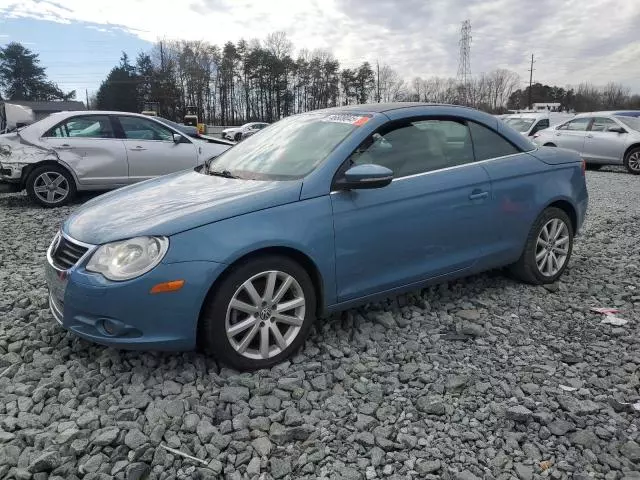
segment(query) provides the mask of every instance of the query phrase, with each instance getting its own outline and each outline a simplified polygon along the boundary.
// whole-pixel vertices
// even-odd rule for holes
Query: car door
[[[625,150],[627,133],[622,133],[609,131],[610,128],[621,128],[614,120],[604,117],[595,117],[589,128],[586,136],[582,154],[585,160],[595,163],[622,163],[623,157]]]
[[[116,136],[109,116],[97,114],[86,114],[71,117],[62,121],[50,129],[42,136],[42,140],[56,151],[61,160],[71,167],[81,185],[110,187],[127,184],[128,175],[127,154],[123,141]]]
[[[336,181],[349,166],[356,164],[377,164],[390,168],[394,173],[394,180],[385,188],[331,192],[334,222],[337,290],[339,301],[346,301],[458,271],[470,269],[482,256],[485,245],[490,238],[486,228],[491,209],[491,187],[487,173],[480,165],[473,163],[473,153],[466,125],[453,120],[432,118],[395,123],[373,134],[347,159],[336,176]]]
[[[558,127],[555,132],[552,141],[557,146],[573,150],[581,154],[583,149],[588,127],[591,121],[591,117],[582,117],[570,121]]]
[[[129,168],[129,182],[131,183],[195,167],[198,161],[198,152],[194,143],[185,136],[181,134],[181,141],[176,143],[173,136],[174,132],[164,125],[150,119],[134,116],[118,115],[117,121],[121,128],[126,148]]]
[[[524,240],[540,207],[535,203],[537,186],[541,183],[537,174],[548,171],[544,163],[537,161],[527,153],[522,151],[501,134],[478,123],[468,122],[473,142],[475,157],[489,174],[492,187],[492,211],[486,227],[493,235],[486,249],[486,269],[514,262],[521,254]]]

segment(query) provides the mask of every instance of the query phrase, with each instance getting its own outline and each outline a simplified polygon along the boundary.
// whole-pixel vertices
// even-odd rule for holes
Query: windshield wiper
[[[226,178],[235,179],[239,179],[240,177],[236,175],[233,175],[230,171],[226,170],[218,171],[214,170],[210,170],[209,173],[211,175],[218,176]]]

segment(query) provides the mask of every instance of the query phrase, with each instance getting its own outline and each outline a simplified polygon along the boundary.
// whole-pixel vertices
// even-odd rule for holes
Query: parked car
[[[568,148],[576,151],[584,158],[587,163],[588,168],[597,169],[605,165],[623,165],[632,174],[640,174],[640,118],[606,113],[595,112],[576,115],[574,119],[552,128],[543,130],[534,135],[534,142],[539,145]]]
[[[258,122],[252,122],[243,125],[239,127],[228,128],[222,131],[222,138],[232,140],[238,142],[245,138],[254,134],[269,125],[268,123]]]
[[[574,117],[574,114],[568,114],[552,112],[547,112],[543,113],[524,113],[508,115],[500,119],[523,135],[528,137],[533,135],[539,131],[564,122]]]
[[[122,349],[185,350],[199,346],[238,369],[264,368],[286,359],[302,345],[316,317],[425,285],[508,265],[517,277],[534,285],[555,282],[568,266],[575,236],[583,224],[588,199],[582,159],[577,153],[561,149],[535,147],[530,141],[490,115],[464,107],[403,103],[340,107],[288,117],[223,153],[201,170],[176,173],[111,192],[85,203],[64,222],[47,253],[46,272],[52,316],[65,328],[88,340]]]
[[[213,137],[203,134],[201,134],[196,126],[187,125],[178,123],[167,119],[163,117],[156,117],[159,121],[181,132],[190,137],[205,141],[211,143],[213,143],[231,146],[235,144],[230,141],[223,139]]]
[[[25,189],[32,200],[45,207],[61,206],[72,200],[77,191],[92,190],[107,190],[185,169],[191,169],[220,154],[233,145],[219,140],[215,143],[188,137],[177,129],[152,117],[132,113],[96,111],[55,113],[14,133],[0,136],[0,192],[17,192]]]

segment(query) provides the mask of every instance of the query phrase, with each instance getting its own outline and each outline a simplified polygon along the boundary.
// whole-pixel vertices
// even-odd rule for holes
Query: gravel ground
[[[42,269],[45,250],[59,224],[73,207],[47,211],[32,207],[21,194],[0,197],[0,479],[174,479],[178,478],[283,479],[437,478],[452,479],[572,478],[640,479],[640,413],[631,405],[640,401],[640,221],[640,178],[610,169],[587,173],[591,199],[588,220],[563,281],[547,288],[520,285],[498,273],[485,274],[344,313],[319,323],[302,352],[290,362],[268,370],[245,375],[220,367],[211,359],[195,353],[173,355],[116,351],[85,342],[63,332],[48,312]],[[589,312],[590,307],[617,307],[629,322],[623,327],[601,324],[601,316]],[[161,444],[202,460],[193,461],[164,449]]]

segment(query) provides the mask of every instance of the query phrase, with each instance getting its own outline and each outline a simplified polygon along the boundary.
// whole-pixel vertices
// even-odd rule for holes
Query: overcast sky
[[[263,38],[270,32],[284,30],[297,48],[329,48],[344,66],[352,67],[364,60],[389,64],[409,80],[415,76],[456,76],[460,29],[462,20],[470,19],[472,26],[471,63],[472,75],[500,67],[516,71],[527,83],[530,55],[535,54],[534,81],[564,86],[585,81],[602,84],[612,80],[621,82],[640,93],[640,0],[207,0],[184,0],[169,2],[158,0],[0,0],[0,45],[12,40],[25,41],[34,51],[39,52],[53,79],[69,85],[95,85],[96,80],[114,64],[124,48],[132,56],[160,37],[205,40],[219,44],[240,39]],[[83,70],[91,80],[83,80]],[[71,69],[59,68],[66,63]]]

